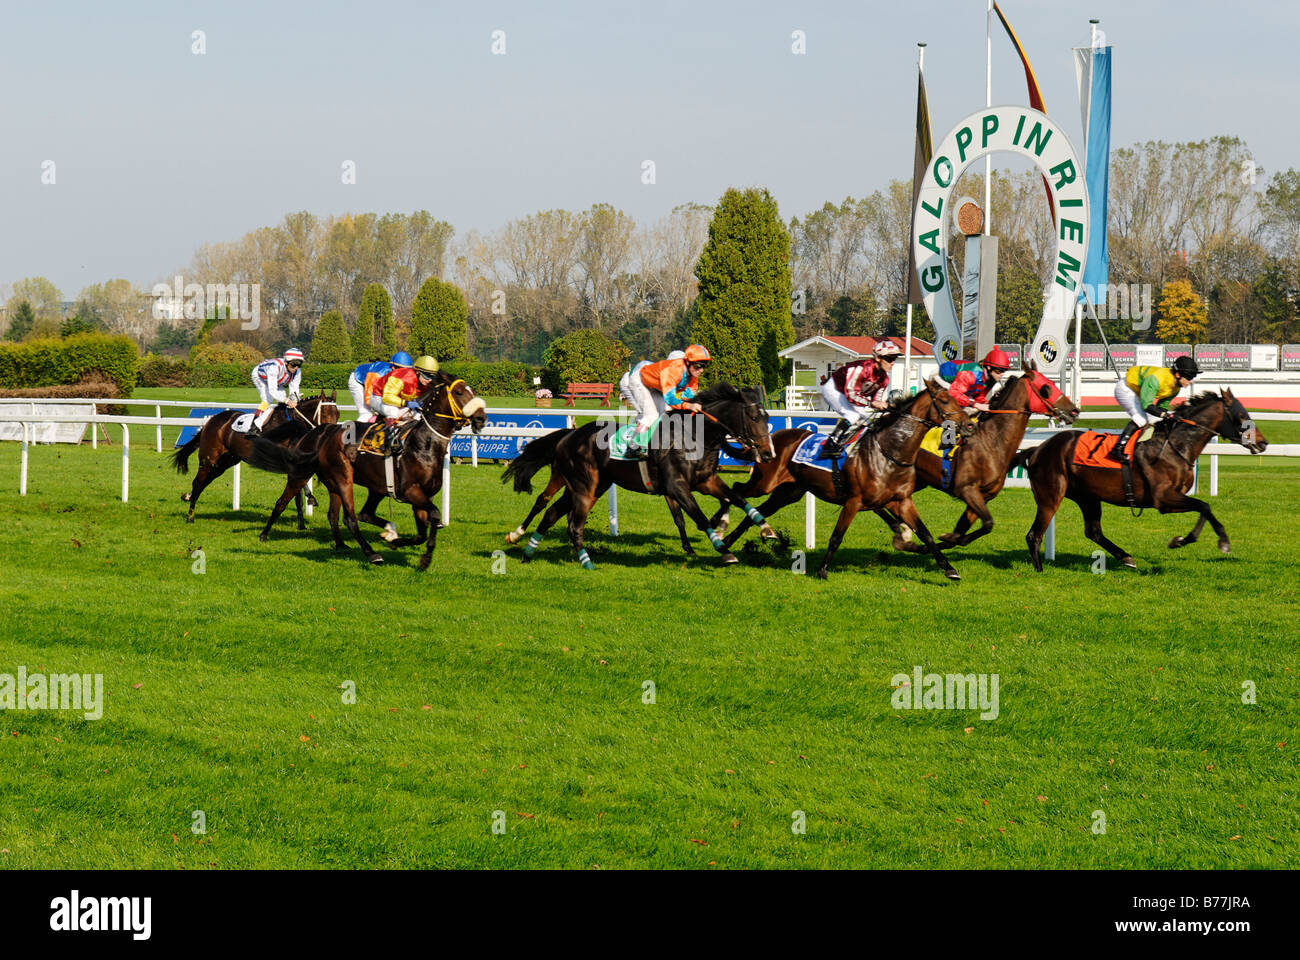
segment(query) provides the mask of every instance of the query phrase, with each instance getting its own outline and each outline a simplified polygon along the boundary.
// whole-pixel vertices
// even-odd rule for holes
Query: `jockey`
[[[625,449],[629,457],[644,458],[647,452],[641,442],[642,436],[667,409],[678,409],[701,413],[702,407],[693,401],[698,388],[698,378],[712,361],[708,350],[700,344],[691,344],[678,359],[667,359],[654,363],[642,361],[620,379],[620,393],[630,399],[638,414],[635,434]]]
[[[998,383],[1010,367],[1010,362],[1006,353],[995,346],[979,363],[979,370],[959,369],[949,389],[949,393],[956,402],[964,408],[987,412],[989,408],[986,399],[992,387]]]
[[[946,361],[939,366],[938,376],[944,383],[950,386],[958,373],[965,370],[974,372],[979,370],[979,364],[973,361],[969,362],[958,363],[951,361]]]
[[[289,348],[281,358],[272,358],[259,363],[252,372],[252,381],[258,391],[261,401],[255,427],[259,432],[270,416],[276,404],[283,403],[291,409],[296,408],[299,397],[303,354],[298,348]]]
[[[855,426],[868,420],[864,406],[883,412],[888,406],[884,393],[888,385],[890,372],[901,351],[891,340],[883,340],[876,345],[872,356],[848,363],[836,369],[821,386],[821,393],[829,408],[839,414],[841,418],[825,442],[822,455],[833,458],[842,452],[842,445],[848,434]]]
[[[1188,355],[1176,358],[1171,368],[1151,366],[1133,366],[1117,381],[1114,396],[1129,417],[1109,457],[1118,464],[1126,463],[1125,445],[1134,432],[1169,415],[1171,400],[1201,372],[1193,358]]]
[[[411,367],[395,367],[374,386],[370,402],[372,412],[385,417],[390,421],[409,418],[420,409],[419,397],[427,390],[432,380],[432,375],[439,371],[437,360],[430,356],[420,356]]]
[[[374,421],[374,414],[370,408],[369,400],[376,384],[395,367],[410,367],[414,364],[411,356],[403,350],[393,355],[390,361],[379,361],[358,365],[348,378],[348,387],[357,409],[357,421],[367,423]]]

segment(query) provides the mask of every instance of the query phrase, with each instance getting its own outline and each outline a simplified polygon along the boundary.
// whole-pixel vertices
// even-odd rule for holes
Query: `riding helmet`
[[[1192,379],[1199,375],[1201,371],[1193,358],[1187,355],[1183,355],[1175,359],[1172,368],[1174,372],[1179,374],[1188,379]]]
[[[1008,355],[1001,348],[993,347],[980,363],[983,366],[995,368],[1003,370],[1008,370],[1010,366],[1010,361]]]
[[[391,358],[390,362],[392,366],[399,367],[413,367],[413,360],[410,354],[404,351],[397,351]]]
[[[413,364],[415,370],[430,374],[436,373],[440,370],[437,360],[431,356],[426,355],[422,355]]]
[[[693,344],[688,346],[684,353],[685,360],[689,363],[694,363],[698,362],[709,363],[711,359],[709,352],[704,346],[697,344]]]

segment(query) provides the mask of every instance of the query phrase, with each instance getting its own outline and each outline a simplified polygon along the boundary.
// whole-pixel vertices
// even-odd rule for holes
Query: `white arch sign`
[[[948,222],[953,189],[963,172],[976,160],[991,152],[1012,152],[1035,162],[1050,186],[1057,227],[1054,275],[1046,293],[1042,320],[1029,354],[1045,372],[1056,373],[1063,364],[1068,341],[1067,330],[1077,301],[1088,248],[1090,209],[1083,167],[1067,135],[1045,114],[1025,106],[996,106],[979,111],[963,119],[945,137],[934,152],[922,183],[913,217],[912,240],[917,272],[927,312],[936,331],[935,355],[940,361],[960,358],[961,330],[955,310],[947,274]]]

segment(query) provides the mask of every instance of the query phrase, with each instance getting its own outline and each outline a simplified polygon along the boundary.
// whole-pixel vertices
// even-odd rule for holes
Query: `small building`
[[[781,358],[791,360],[793,364],[792,380],[786,388],[785,402],[788,409],[819,409],[824,406],[820,396],[820,384],[833,370],[844,364],[871,355],[878,342],[888,339],[904,350],[904,337],[836,336],[817,335],[778,352]],[[913,336],[911,344],[912,369],[909,386],[916,387],[921,379],[937,371],[938,365],[934,360],[932,344]],[[891,373],[891,389],[905,389],[909,382],[901,360]]]

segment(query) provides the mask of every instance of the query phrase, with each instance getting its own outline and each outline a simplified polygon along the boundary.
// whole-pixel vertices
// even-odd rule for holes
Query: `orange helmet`
[[[1001,348],[993,347],[980,363],[983,366],[994,367],[1005,371],[1009,369],[1010,365],[1010,361],[1008,355]]]
[[[704,346],[697,344],[692,344],[685,349],[684,358],[689,363],[693,363],[700,362],[707,363],[711,362],[711,357],[708,351]]]

